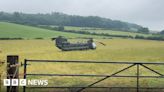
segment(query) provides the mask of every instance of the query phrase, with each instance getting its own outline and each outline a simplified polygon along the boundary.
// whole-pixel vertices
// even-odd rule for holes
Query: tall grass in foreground
[[[19,55],[20,59],[19,61],[22,62],[26,59],[35,59],[62,60],[87,60],[108,61],[128,61],[133,62],[137,61],[142,62],[163,62],[164,60],[164,42],[160,41],[135,40],[129,39],[96,39],[94,40],[100,41],[106,44],[106,46],[101,45],[97,43],[97,50],[75,51],[65,52],[61,51],[55,47],[55,45],[52,41],[48,40],[24,40],[0,41],[0,48],[2,51],[1,56],[0,56],[2,60],[6,60],[6,55]],[[103,64],[99,65],[95,64],[80,64],[48,63],[33,63],[32,65],[28,66],[28,68],[27,72],[30,73],[30,72],[35,73],[47,73],[70,74],[68,73],[75,74],[111,74],[124,67],[126,67],[126,65],[121,66],[117,65],[111,65]],[[37,78],[41,79],[44,78],[49,79],[50,83],[50,85],[57,86],[85,86],[99,79],[100,78],[90,78],[56,77],[39,77],[29,76],[29,78]],[[121,78],[117,79],[116,78],[113,78],[106,80],[99,84],[96,85],[99,86],[128,86],[135,85],[135,79],[125,79]],[[140,82],[142,86],[150,86],[148,87],[154,86],[163,87],[164,83],[164,79],[141,79]],[[129,70],[122,73],[123,74],[134,75],[136,74],[135,69],[136,68],[133,68]],[[164,69],[162,66],[156,67],[158,66],[149,66],[151,67],[162,73],[164,73]],[[152,73],[142,68],[141,67],[142,73],[141,71],[141,75],[148,75],[152,74]],[[20,68],[20,73],[23,73],[23,67]],[[150,81],[145,81],[148,80]]]

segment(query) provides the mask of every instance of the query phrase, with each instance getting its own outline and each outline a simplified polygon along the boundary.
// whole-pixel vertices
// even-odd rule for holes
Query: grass
[[[106,46],[103,46],[97,43],[98,47],[96,50],[77,51],[63,52],[58,49],[55,47],[53,42],[49,40],[26,40],[0,41],[0,49],[2,52],[0,56],[1,61],[6,59],[6,55],[19,55],[20,59],[19,61],[22,62],[25,58],[28,59],[38,59],[63,60],[87,60],[108,61],[128,61],[133,62],[137,61],[144,62],[142,61],[153,62],[163,62],[164,60],[164,42],[160,41],[135,40],[129,39],[95,39],[96,41],[100,41],[106,44]],[[39,67],[37,63],[32,63],[28,68],[28,73],[47,73],[70,74],[68,73],[75,74],[111,74],[125,67],[127,67],[127,65],[118,65],[96,64],[80,64],[58,63],[39,63]],[[36,77],[30,76],[27,78],[34,78],[49,79],[49,85],[58,86],[85,86],[92,82],[96,81],[97,80],[101,78],[91,78],[83,77],[85,78],[73,77]],[[125,79],[121,78],[117,79],[116,78],[112,78],[96,85],[107,86],[131,86],[131,85],[135,86],[135,80],[133,79]],[[146,81],[146,79],[142,79],[141,82],[140,82],[142,86],[150,86],[148,87],[154,86],[163,87],[164,83],[164,80],[160,79],[157,79]],[[135,69],[136,71],[136,67],[134,67],[122,73],[123,74],[134,75],[136,74]],[[148,66],[159,71],[164,74],[164,68],[161,66]],[[142,75],[152,75],[150,74],[156,75],[143,68],[141,68],[142,72],[139,73]],[[23,67],[21,67],[20,70],[21,74],[23,71]]]
[[[164,42],[162,41],[152,41],[144,40],[124,39],[95,39],[95,41],[102,42],[106,44],[108,46],[104,46],[97,43],[98,47],[97,50],[80,51],[62,52],[58,49],[55,46],[54,42],[53,42],[49,40],[22,40],[15,41],[17,40],[12,41],[8,40],[10,41],[1,40],[0,43],[0,48],[2,55],[13,54],[26,54],[22,56],[27,56],[21,58],[31,58],[35,57],[36,60],[36,58],[47,59],[71,59],[90,60],[107,60],[126,61],[163,61],[164,59],[163,55],[164,51]],[[80,58],[75,57],[72,55],[76,55],[80,56]],[[52,58],[52,55],[53,57],[55,52],[55,56],[56,57]],[[42,58],[43,55],[47,55],[43,57]],[[85,55],[86,53],[86,57]]]
[[[28,26],[22,25],[11,23],[4,22],[0,22],[0,38],[23,38],[27,39],[40,38],[51,38],[59,36],[59,35],[72,38],[77,37],[97,37],[99,36],[85,35],[77,34],[73,33],[70,33],[55,31],[45,29],[39,28]]]

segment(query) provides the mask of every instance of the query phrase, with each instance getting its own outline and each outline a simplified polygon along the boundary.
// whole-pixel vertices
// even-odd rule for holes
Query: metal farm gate
[[[71,92],[81,92],[83,91],[88,92],[87,89],[89,89],[96,88],[94,89],[101,88],[107,88],[112,89],[116,88],[125,89],[133,89],[134,91],[135,92],[144,92],[141,90],[145,89],[149,89],[151,92],[153,89],[157,89],[161,91],[155,91],[158,92],[164,92],[164,85],[161,87],[141,87],[140,84],[140,78],[164,78],[164,74],[163,74],[160,72],[149,67],[148,65],[156,65],[154,66],[162,65],[163,69],[164,63],[160,62],[113,62],[95,61],[77,61],[59,60],[31,60],[25,59],[24,64],[24,79],[26,79],[28,75],[29,76],[61,76],[82,77],[97,77],[102,78],[92,83],[88,83],[88,85],[87,86],[77,87],[62,87],[58,86],[58,87],[53,86],[51,87],[32,87],[24,86],[23,88],[23,92],[26,92],[26,89],[37,88],[69,88],[73,88],[77,89]],[[116,66],[119,65],[128,65],[128,66],[124,68],[120,67],[121,69],[109,75],[87,74],[83,75],[85,74],[38,74],[40,73],[36,74],[29,73],[27,72],[28,68],[28,65],[29,63],[32,64],[32,62],[37,62],[37,63],[41,62],[50,63],[48,62],[59,63],[77,63],[90,64],[88,63],[97,64],[111,64]],[[132,79],[136,80],[136,86],[130,87],[94,87],[94,85],[101,82],[107,80],[105,79],[113,78],[111,77],[120,78],[134,78]],[[129,68],[135,67],[136,76],[122,75],[117,75],[119,74],[126,70],[131,69]],[[150,71],[156,74],[157,74],[157,76],[151,75],[153,76],[141,76],[140,73],[140,67],[141,67]],[[109,90],[109,92],[113,92],[111,91]],[[145,91],[148,92],[150,91]],[[122,92],[121,90],[120,92]],[[155,92],[154,90],[153,92]]]

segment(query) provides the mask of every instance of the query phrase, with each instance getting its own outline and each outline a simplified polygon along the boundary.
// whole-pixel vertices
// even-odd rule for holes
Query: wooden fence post
[[[8,55],[7,58],[7,79],[19,79],[19,66],[17,66],[18,64],[18,56],[16,55]],[[15,86],[11,86],[11,83],[10,86],[7,86],[7,92],[18,92],[19,86]],[[19,83],[17,84],[19,85]],[[16,66],[13,66],[14,65]],[[11,67],[12,66],[14,67]]]

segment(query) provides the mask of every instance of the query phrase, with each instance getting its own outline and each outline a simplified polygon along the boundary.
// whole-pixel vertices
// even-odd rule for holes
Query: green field
[[[0,22],[0,38],[23,38],[27,39],[38,38],[51,38],[56,37],[60,35],[71,38],[78,37],[97,37],[99,36],[85,35],[77,34],[73,33],[69,33],[56,31],[49,30],[35,27],[28,26],[22,25],[11,23],[4,22]]]
[[[15,23],[0,22],[0,38],[22,38],[26,39],[41,38],[45,39],[50,38],[56,37],[60,35],[71,38],[84,37],[101,38],[105,38],[105,36],[99,36],[83,34],[72,33],[60,32],[58,31],[45,29],[34,27],[24,25],[14,24]],[[113,35],[126,35],[135,37],[137,35],[143,36],[148,37],[146,36],[150,36],[153,34],[145,34],[130,32],[117,31],[109,30],[102,30],[101,28],[97,28],[81,27],[77,27],[65,26],[65,29],[68,30],[81,31],[85,31],[93,33],[105,33]],[[90,30],[90,29],[94,29],[95,30]]]

